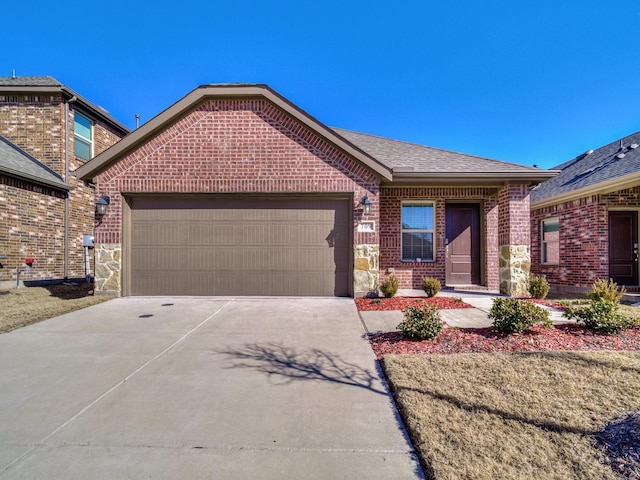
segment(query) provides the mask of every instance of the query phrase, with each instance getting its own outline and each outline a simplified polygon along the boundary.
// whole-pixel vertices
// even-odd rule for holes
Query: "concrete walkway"
[[[488,316],[495,298],[501,297],[499,293],[482,291],[441,290],[437,296],[457,297],[466,303],[470,304],[473,308],[455,309],[445,309],[439,311],[442,319],[449,327],[470,328],[481,328],[490,327],[492,323]],[[395,331],[398,324],[404,319],[401,311],[362,311],[360,314],[368,332],[385,331]],[[540,306],[549,311],[550,318],[554,324],[572,323],[562,316],[562,311],[552,308]],[[399,290],[397,296],[419,297],[425,296],[423,290]]]
[[[369,345],[363,337],[364,329],[351,299],[119,298],[93,307],[0,335],[0,480],[9,479],[307,479],[414,479],[423,477]]]

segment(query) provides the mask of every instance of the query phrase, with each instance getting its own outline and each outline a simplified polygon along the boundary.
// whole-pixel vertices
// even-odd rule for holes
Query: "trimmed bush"
[[[532,275],[529,276],[529,285],[528,290],[531,297],[538,299],[542,299],[546,298],[547,294],[549,293],[550,287],[545,277],[541,276]]]
[[[381,290],[385,298],[390,298],[396,295],[399,287],[399,283],[395,275],[391,275],[391,276],[385,279],[380,286],[380,290]]]
[[[588,298],[594,302],[600,301],[604,301],[618,303],[626,291],[625,287],[623,285],[618,292],[618,285],[611,279],[606,280],[602,279],[597,279],[594,283],[591,290],[587,294]]]
[[[439,309],[422,301],[422,305],[412,305],[405,307],[402,311],[404,319],[397,327],[402,334],[408,337],[420,340],[432,340],[436,338],[442,330],[444,325],[441,319]]]
[[[492,324],[495,329],[504,333],[523,333],[528,331],[533,325],[540,325],[547,328],[553,327],[548,311],[530,302],[509,298],[495,298],[488,317],[493,320]]]
[[[622,330],[629,328],[635,325],[635,321],[619,313],[618,309],[619,307],[618,303],[610,300],[594,300],[591,305],[580,308],[567,308],[562,315],[569,319],[574,319],[585,328],[590,329],[605,334],[615,334]]]
[[[422,288],[428,297],[433,297],[440,291],[441,287],[441,283],[437,278],[431,277],[422,277]]]

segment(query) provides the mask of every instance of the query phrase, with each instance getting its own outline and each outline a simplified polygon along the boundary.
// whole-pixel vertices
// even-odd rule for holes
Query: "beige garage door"
[[[126,293],[132,295],[201,295],[349,296],[351,292],[351,217],[348,199],[274,197],[268,198],[168,197],[137,197],[129,199],[130,215],[128,242],[125,261],[128,266]]]

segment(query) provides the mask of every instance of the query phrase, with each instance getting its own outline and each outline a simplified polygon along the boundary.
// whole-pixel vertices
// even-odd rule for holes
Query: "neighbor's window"
[[[559,222],[558,218],[550,218],[542,221],[542,264],[559,264],[559,260],[560,256],[559,251]]]
[[[435,206],[434,202],[424,202],[408,201],[402,202],[401,211],[401,219],[402,225],[401,244],[402,260],[407,261],[426,260],[430,261],[434,260],[434,236],[435,214]]]
[[[90,160],[93,155],[93,124],[91,120],[75,111],[74,114],[74,131],[75,139],[74,146],[75,156],[79,157],[85,160]]]

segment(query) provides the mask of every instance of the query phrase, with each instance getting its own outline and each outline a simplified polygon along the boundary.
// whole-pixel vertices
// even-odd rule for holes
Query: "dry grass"
[[[525,354],[471,354],[422,356],[410,355],[388,355],[383,358],[383,365],[401,412],[428,477],[438,479],[615,479],[612,470],[599,462],[592,437],[610,421],[628,411],[640,411],[640,352],[542,352]]]
[[[93,305],[109,300],[112,296],[99,295],[93,296],[93,285],[84,283],[76,286],[68,285],[53,285],[46,287],[23,287],[0,291],[0,334],[31,324]]]

